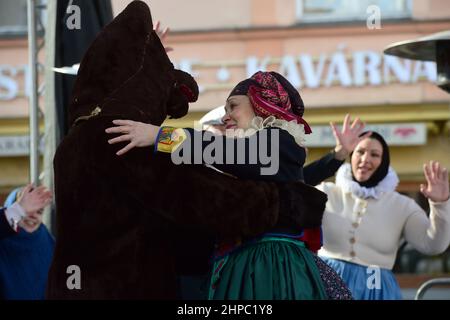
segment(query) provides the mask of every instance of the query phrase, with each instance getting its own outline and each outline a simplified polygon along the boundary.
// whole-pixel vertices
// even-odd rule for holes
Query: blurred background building
[[[450,169],[450,96],[436,86],[436,65],[430,62],[414,61],[383,55],[383,48],[395,42],[416,38],[450,29],[450,2],[444,0],[190,0],[147,0],[155,20],[161,20],[163,27],[169,26],[171,30],[167,44],[175,49],[168,54],[176,66],[194,75],[202,90],[198,102],[192,104],[188,116],[179,120],[171,120],[166,123],[177,126],[191,126],[209,110],[224,104],[230,89],[239,81],[261,69],[278,71],[283,74],[298,88],[306,106],[305,118],[314,128],[307,142],[310,152],[308,162],[316,159],[334,147],[334,140],[328,123],[332,121],[341,123],[346,113],[366,121],[371,129],[375,129],[385,136],[392,147],[392,164],[400,177],[399,191],[413,197],[426,209],[427,203],[419,193],[419,184],[424,181],[422,166],[425,161],[438,160]],[[0,201],[15,186],[28,182],[28,104],[29,86],[26,80],[27,67],[26,0],[1,0],[0,6]],[[446,253],[436,258],[425,258],[404,246],[396,264],[397,272],[426,273],[449,272],[450,254]],[[111,0],[114,17],[128,4],[131,0]],[[46,22],[46,11],[42,10],[40,17]],[[41,119],[41,132],[44,133],[44,115]],[[46,58],[42,49],[39,57],[42,62]],[[72,32],[83,32],[83,10],[80,30]],[[52,0],[42,0],[43,5]],[[44,111],[42,98],[40,105]]]

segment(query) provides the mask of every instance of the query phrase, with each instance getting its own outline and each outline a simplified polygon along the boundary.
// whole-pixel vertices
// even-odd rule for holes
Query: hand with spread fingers
[[[50,191],[44,186],[40,186],[34,189],[32,184],[28,184],[23,190],[18,200],[19,205],[23,208],[27,215],[34,213],[46,207],[50,203],[52,199],[52,195]]]
[[[429,164],[423,164],[424,172],[427,183],[426,185],[422,184],[420,186],[420,190],[424,196],[434,202],[443,202],[448,200],[450,196],[449,193],[449,180],[448,173],[447,169],[442,167],[439,162],[434,161],[430,161]]]
[[[113,133],[120,133],[121,135],[112,139],[108,140],[108,144],[114,144],[122,142],[129,142],[126,146],[117,152],[116,154],[120,156],[126,153],[135,147],[145,147],[149,146],[154,145],[156,139],[160,128],[161,127],[150,124],[129,120],[114,120],[113,123],[115,127],[106,128],[105,132],[110,134]]]
[[[153,27],[154,30],[157,34],[160,39],[162,44],[164,45],[167,36],[170,30],[169,27],[167,27],[163,30],[160,29],[160,20],[156,21]],[[172,47],[168,47],[164,46],[164,48],[166,52],[167,53],[174,50]]]
[[[354,149],[359,142],[364,139],[370,136],[371,132],[367,132],[365,135],[360,136],[363,131],[364,131],[365,125],[358,117],[351,124],[351,118],[349,114],[347,114],[344,119],[343,126],[341,131],[339,131],[335,124],[331,121],[330,124],[331,128],[336,141],[335,154],[336,159],[342,161],[346,159]]]
[[[51,202],[52,198],[52,193],[44,186],[40,186],[34,189],[32,184],[28,184],[19,194],[18,201],[19,205],[23,208],[27,215],[19,222],[19,226],[23,229],[29,233],[36,231],[42,223],[42,213],[44,208]]]

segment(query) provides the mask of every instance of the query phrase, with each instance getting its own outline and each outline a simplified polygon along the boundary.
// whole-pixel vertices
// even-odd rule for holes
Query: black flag
[[[71,66],[80,62],[85,52],[95,38],[99,31],[113,19],[112,5],[110,0],[57,0],[56,16],[55,65],[57,67]],[[76,76],[56,73],[55,78],[56,119],[57,119],[60,135],[57,139],[57,145],[68,132],[67,108]]]

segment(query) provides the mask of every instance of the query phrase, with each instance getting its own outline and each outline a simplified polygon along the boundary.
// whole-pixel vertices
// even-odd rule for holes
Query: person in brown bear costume
[[[54,158],[56,211],[56,245],[47,285],[47,299],[176,299],[175,247],[177,237],[173,234],[174,226],[201,228],[223,238],[234,238],[237,234],[251,237],[260,234],[275,224],[278,218],[280,204],[278,187],[272,182],[239,181],[202,166],[173,165],[169,155],[154,154],[152,148],[140,148],[121,157],[116,156],[117,147],[106,143],[105,129],[111,126],[113,119],[127,119],[160,125],[167,116],[175,118],[184,116],[188,110],[188,103],[197,100],[198,86],[190,75],[174,68],[152,26],[152,20],[149,8],[142,1],[134,1],[95,38],[82,60],[69,107],[69,123],[73,126],[58,148]],[[322,196],[309,215],[315,215],[315,223],[320,225],[326,198]],[[305,184],[289,183],[285,186],[301,198]],[[71,270],[79,270],[79,278],[71,277]],[[315,201],[313,197],[305,197],[307,201]]]

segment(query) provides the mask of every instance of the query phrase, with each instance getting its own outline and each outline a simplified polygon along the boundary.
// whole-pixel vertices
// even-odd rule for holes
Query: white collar
[[[286,130],[289,134],[293,136],[297,144],[304,148],[305,145],[305,130],[303,124],[298,124],[295,120],[289,121],[275,118],[274,116],[270,116],[264,119],[256,115],[252,120],[249,127],[256,130],[260,130],[269,127],[277,127]]]
[[[298,145],[304,148],[305,146],[305,130],[303,124],[298,124],[295,120],[289,121],[275,118],[274,116],[270,116],[264,119],[259,116],[255,116],[251,121],[248,129],[244,130],[239,128],[232,130],[226,130],[225,135],[232,137],[236,137],[241,138],[253,135],[258,131],[264,129],[268,127],[277,127],[283,129],[292,135]]]
[[[340,187],[347,193],[351,193],[356,196],[363,199],[372,198],[378,199],[383,193],[395,191],[396,187],[398,186],[399,180],[397,175],[393,168],[389,166],[388,174],[374,187],[368,188],[360,186],[352,177],[351,166],[349,163],[344,163],[339,169],[336,176],[336,185]]]

